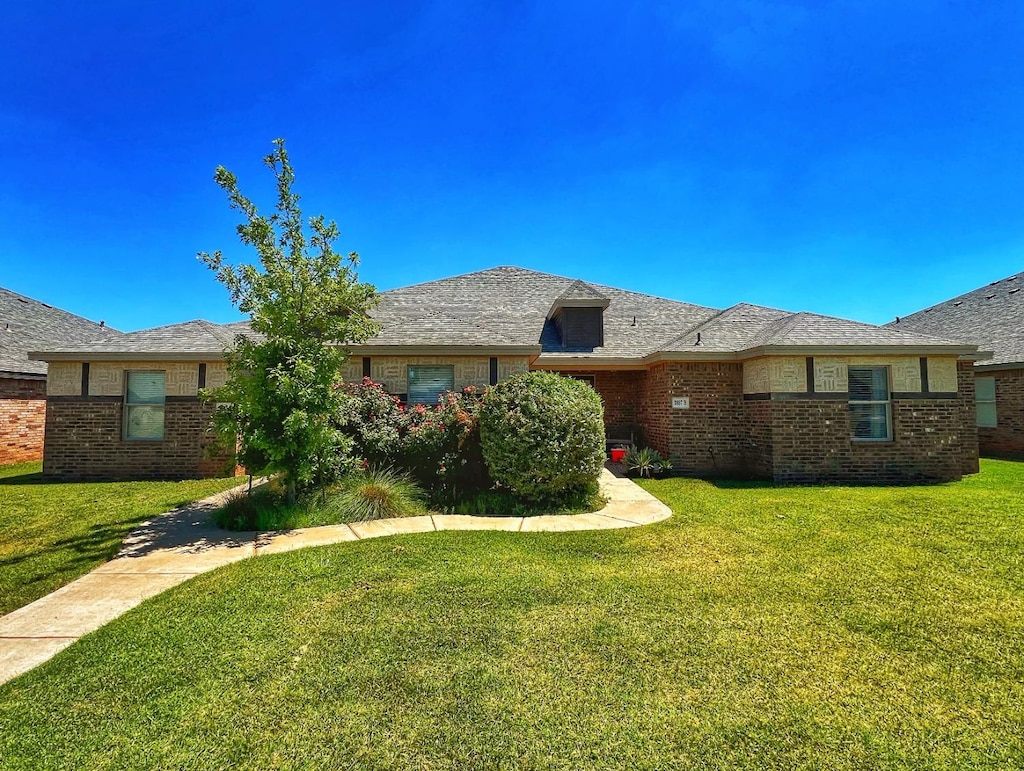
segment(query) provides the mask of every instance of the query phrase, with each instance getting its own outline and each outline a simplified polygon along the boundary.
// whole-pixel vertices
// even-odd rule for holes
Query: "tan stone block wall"
[[[953,393],[957,391],[958,381],[958,363],[956,357],[928,357],[928,372],[929,390],[934,393],[943,392]]]
[[[82,364],[79,362],[68,362],[61,361],[48,363],[47,386],[46,392],[48,396],[81,396]]]
[[[889,366],[891,373],[892,391],[900,393],[918,393],[922,391],[919,356],[890,356],[818,357],[814,359],[814,391],[818,393],[844,393],[848,391],[848,367],[853,366]],[[806,357],[763,357],[744,362],[744,393],[803,393],[807,391]],[[930,392],[957,392],[957,359],[953,356],[928,357],[928,384]]]
[[[489,356],[422,356],[418,357],[374,356],[371,360],[371,378],[376,382],[382,383],[389,393],[408,393],[407,369],[409,365],[433,366],[454,365],[454,386],[456,390],[472,385],[482,389],[489,384]],[[519,372],[528,371],[528,357],[498,357],[499,380]],[[358,361],[358,377],[346,376],[345,369],[352,373],[351,362],[343,370],[344,379],[361,379],[361,361]]]

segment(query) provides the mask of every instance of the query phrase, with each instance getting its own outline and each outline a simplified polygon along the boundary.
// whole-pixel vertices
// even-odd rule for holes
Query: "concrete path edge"
[[[599,482],[607,503],[600,511],[573,515],[544,515],[529,517],[495,517],[439,514],[272,532],[228,532],[213,525],[208,514],[246,486],[242,485],[150,519],[131,532],[125,539],[118,556],[89,573],[39,599],[0,618],[0,684],[34,668],[85,635],[97,629],[151,597],[206,571],[249,557],[377,537],[449,530],[482,530],[520,532],[567,532],[638,527],[670,518],[670,508],[630,480],[604,468]]]

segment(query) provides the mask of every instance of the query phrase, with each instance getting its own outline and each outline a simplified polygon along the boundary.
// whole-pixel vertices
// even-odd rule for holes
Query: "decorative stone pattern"
[[[340,374],[343,381],[349,383],[361,382],[363,376],[362,357],[358,356],[353,356],[343,363],[340,369]]]
[[[919,357],[848,357],[847,366],[888,366],[890,370],[890,381],[891,391],[899,393],[919,393],[922,389]],[[955,386],[950,391],[956,391]]]
[[[771,357],[768,359],[769,365],[770,390],[774,393],[801,393],[807,391],[806,362],[805,357]]]
[[[371,378],[376,382],[382,383],[388,392],[396,394],[408,393],[407,368],[411,365],[433,366],[454,365],[454,386],[456,390],[472,385],[482,389],[489,384],[490,371],[489,366],[490,357],[482,356],[429,356],[413,357],[375,356],[371,359]],[[526,357],[499,357],[499,378],[502,378],[502,370],[509,374],[528,370],[528,361]]]
[[[1024,367],[1016,369],[979,371],[974,376],[995,377],[996,399],[996,428],[978,427],[978,433],[980,450],[982,455],[994,457],[1003,457],[1024,460]]]
[[[78,362],[57,361],[48,363],[46,390],[47,396],[81,396],[82,364]]]
[[[207,362],[206,379],[206,388],[211,389],[220,387],[226,384],[228,377],[227,365],[222,361],[215,362]]]
[[[759,358],[745,361],[743,365],[743,393],[750,394],[770,393],[771,389],[768,358]]]
[[[0,465],[35,461],[42,458],[46,399],[46,384],[44,380],[5,378],[0,378]]]
[[[814,357],[814,390],[818,393],[845,393],[849,391],[848,380],[848,372],[846,359],[842,358],[822,357]]]
[[[124,392],[124,372],[129,371],[164,371],[166,375],[166,395],[174,397],[198,396],[198,362],[138,362],[91,362],[89,376],[89,396],[122,396]],[[209,368],[208,364],[207,383],[209,388]]]
[[[929,390],[934,393],[947,392],[956,392],[958,385],[958,363],[956,357],[928,357],[928,376]]]
[[[804,357],[764,357],[743,362],[743,393],[798,393],[807,391],[806,365]]]
[[[63,399],[58,397],[47,400],[43,474],[50,478],[66,480],[79,479],[119,479],[198,478],[230,475],[235,469],[228,454],[214,451],[214,438],[208,428],[214,406],[195,400],[168,402],[165,406],[165,438],[159,441],[126,441],[122,439],[122,400],[108,398]]]
[[[498,375],[499,381],[504,380],[516,374],[520,374],[529,371],[529,360],[525,357],[499,357],[498,366]]]
[[[819,393],[846,393],[848,389],[848,367],[853,366],[886,366],[890,368],[892,392],[901,393],[921,393],[920,357],[906,356],[868,357],[814,357],[814,392]],[[803,393],[807,391],[806,374],[806,359],[802,357],[765,357],[744,362],[744,394],[779,393]],[[951,393],[956,391],[956,358],[948,357],[928,357],[929,391]]]

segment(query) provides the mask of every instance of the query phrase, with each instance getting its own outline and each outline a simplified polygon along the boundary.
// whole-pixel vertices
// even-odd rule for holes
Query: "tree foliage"
[[[226,356],[229,378],[227,385],[209,392],[207,396],[221,403],[214,416],[214,427],[225,440],[238,443],[239,459],[252,471],[282,472],[293,496],[296,486],[306,486],[329,477],[343,461],[348,441],[332,421],[346,395],[339,389],[340,367],[348,355],[345,346],[364,342],[378,330],[369,313],[376,303],[376,288],[357,279],[358,253],[342,256],[333,249],[340,230],[320,214],[305,221],[293,185],[295,179],[283,139],[263,161],[275,176],[277,192],[276,211],[266,216],[239,189],[235,174],[218,166],[214,179],[227,195],[230,207],[242,213],[244,220],[236,229],[243,244],[256,248],[259,264],[228,265],[220,251],[198,255],[228,290],[233,303],[250,318],[253,335],[238,335]]]

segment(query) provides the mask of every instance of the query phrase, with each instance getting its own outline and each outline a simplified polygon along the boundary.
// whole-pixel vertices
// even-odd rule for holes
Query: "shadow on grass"
[[[0,486],[7,486],[30,485],[45,483],[52,484],[52,482],[44,479],[41,472],[35,472],[9,476],[0,476]]]

